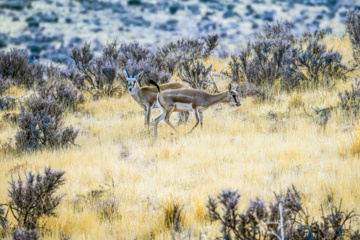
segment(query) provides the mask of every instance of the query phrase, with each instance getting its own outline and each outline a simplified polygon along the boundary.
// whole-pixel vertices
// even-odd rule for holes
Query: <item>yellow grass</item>
[[[287,94],[281,93],[272,103],[259,103],[250,98],[243,99],[241,108],[231,107],[224,104],[215,106],[204,113],[204,129],[197,128],[191,135],[184,135],[194,123],[194,118],[188,125],[178,127],[179,132],[176,136],[164,122],[159,123],[158,141],[154,142],[152,133],[148,135],[143,125],[143,111],[128,94],[119,99],[109,98],[88,102],[76,113],[66,113],[66,123],[81,130],[76,142],[80,146],[61,150],[47,150],[17,155],[0,153],[0,204],[9,201],[7,194],[9,177],[25,170],[42,171],[46,166],[65,171],[66,184],[60,188],[59,194],[66,194],[57,211],[58,217],[42,219],[46,239],[59,239],[63,236],[69,236],[73,239],[171,239],[171,232],[166,226],[164,211],[174,203],[179,203],[183,208],[182,224],[185,232],[191,228],[195,237],[201,235],[213,239],[219,232],[219,226],[206,221],[206,200],[209,195],[214,196],[224,189],[238,189],[242,196],[240,210],[244,210],[249,204],[249,199],[259,197],[267,201],[274,201],[273,191],[278,192],[294,184],[303,195],[304,204],[312,215],[320,218],[322,204],[326,210],[330,207],[329,199],[333,198],[337,204],[342,198],[342,208],[360,213],[360,191],[358,186],[360,163],[358,155],[353,153],[355,148],[359,151],[360,134],[358,126],[354,137],[354,127],[358,120],[344,117],[340,112],[332,111],[327,128],[320,127],[304,114],[302,104],[311,111],[310,106],[326,107],[338,103],[337,91],[349,88],[351,82],[339,83],[333,90],[323,89],[307,92]],[[3,121],[0,125],[0,141],[5,142],[16,134],[16,125]],[[115,201],[117,214],[108,219],[103,217],[104,201]],[[214,71],[220,72],[227,64],[217,59],[209,59],[207,64],[214,63]],[[228,82],[222,78],[220,86],[223,90]],[[344,45],[335,42],[337,49]],[[153,116],[157,116],[160,112],[156,109]],[[15,93],[21,90],[11,89]],[[0,112],[0,119],[5,114]]]

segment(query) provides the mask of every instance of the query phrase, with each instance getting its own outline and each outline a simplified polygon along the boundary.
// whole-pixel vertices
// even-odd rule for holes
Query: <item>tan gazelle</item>
[[[132,75],[129,74],[127,66],[124,71],[124,76],[126,77],[128,90],[133,99],[144,109],[144,123],[149,127],[151,117],[152,109],[158,107],[156,98],[158,93],[157,88],[152,86],[140,87],[138,81],[143,73],[141,72],[135,76],[137,70],[137,66]],[[187,85],[182,83],[176,82],[161,84],[159,88],[163,91],[170,89],[177,89],[184,88],[184,89],[191,88]],[[182,115],[180,116],[185,123],[187,122],[189,116],[188,112],[180,114]]]
[[[239,93],[236,91],[237,85],[232,88],[230,83],[229,85],[229,89],[221,93],[217,94],[211,94],[199,89],[177,89],[173,90],[161,91],[161,89],[157,83],[151,80],[150,83],[156,86],[159,92],[157,98],[158,104],[163,112],[160,116],[155,119],[154,124],[154,138],[157,139],[157,126],[160,121],[164,119],[167,124],[176,131],[175,127],[171,123],[169,120],[172,112],[193,111],[195,116],[196,122],[192,128],[189,133],[191,133],[198,124],[199,124],[199,119],[202,127],[203,123],[203,117],[202,115],[205,110],[211,106],[217,103],[223,102],[233,104],[237,106],[241,106],[240,98],[239,97]]]

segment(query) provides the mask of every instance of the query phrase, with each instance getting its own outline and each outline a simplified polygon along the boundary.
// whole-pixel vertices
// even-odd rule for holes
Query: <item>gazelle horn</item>
[[[132,77],[134,78],[135,74],[137,70],[137,65],[133,73]]]
[[[128,76],[129,79],[130,77],[130,75],[128,71],[127,67],[126,65],[125,69]]]

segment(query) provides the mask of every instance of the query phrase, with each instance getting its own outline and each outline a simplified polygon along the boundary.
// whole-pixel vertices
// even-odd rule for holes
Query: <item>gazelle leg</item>
[[[201,129],[203,128],[203,113],[201,112],[199,112],[200,121]]]
[[[184,120],[184,124],[188,124],[186,123],[188,122],[190,113],[187,111],[188,112],[184,112],[185,119]]]
[[[150,131],[150,123],[151,117],[152,107],[147,107],[147,113],[146,120],[148,131],[149,133]]]
[[[159,122],[165,118],[166,113],[162,113],[161,115],[157,117],[154,121],[154,138],[156,141],[157,135],[157,126]]]
[[[199,123],[199,113],[197,109],[194,109],[194,113],[196,121],[195,125],[192,127],[192,128],[188,133],[190,134]]]
[[[144,125],[146,126],[148,124],[147,119],[147,106],[144,110]]]
[[[149,127],[150,123],[149,114],[151,114],[149,106],[145,105],[143,106],[145,106],[144,113],[144,125],[147,129],[149,133],[150,131],[150,127],[149,129],[150,125]]]
[[[173,107],[168,111],[166,113],[165,117],[165,121],[176,133],[177,131],[173,125],[172,125],[170,121],[170,117],[174,109],[174,107]]]
[[[189,115],[190,115],[188,111],[184,112],[179,112],[179,120],[177,125],[184,124],[186,124],[187,123],[189,119]]]
[[[179,112],[178,114],[179,118],[177,124],[178,125],[180,125],[184,123],[184,116],[183,112]]]

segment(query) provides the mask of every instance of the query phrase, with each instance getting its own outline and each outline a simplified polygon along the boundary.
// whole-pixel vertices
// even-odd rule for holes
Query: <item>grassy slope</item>
[[[0,202],[8,201],[7,192],[10,175],[22,169],[40,171],[46,166],[66,171],[67,183],[59,190],[66,195],[58,210],[58,218],[43,219],[44,224],[49,231],[46,238],[58,239],[62,236],[69,236],[73,239],[129,239],[153,236],[157,238],[170,238],[170,232],[166,229],[163,210],[171,201],[183,204],[185,216],[183,222],[185,230],[192,228],[194,235],[201,233],[212,239],[219,231],[219,226],[209,223],[205,220],[207,195],[215,195],[224,189],[238,189],[242,195],[242,207],[247,207],[249,198],[259,197],[268,201],[274,200],[273,191],[284,190],[293,184],[304,194],[305,205],[314,216],[321,217],[320,204],[329,209],[329,201],[339,202],[342,197],[344,209],[360,211],[360,190],[356,184],[360,179],[359,171],[360,165],[359,158],[349,153],[353,144],[356,119],[346,118],[339,112],[332,112],[328,126],[324,129],[305,116],[301,107],[296,107],[298,102],[321,107],[329,106],[338,102],[337,91],[349,88],[352,76],[348,83],[338,83],[333,90],[323,89],[301,93],[281,94],[275,102],[259,104],[250,98],[243,99],[241,108],[218,105],[204,113],[204,129],[197,128],[190,136],[184,134],[195,122],[180,127],[177,138],[163,121],[159,126],[159,139],[155,144],[143,126],[143,112],[128,94],[119,99],[112,98],[87,102],[78,113],[67,113],[66,123],[81,129],[77,142],[81,147],[55,151],[50,150],[17,156],[2,154],[0,164]],[[344,62],[351,62],[351,49],[348,39],[327,39],[328,44],[335,46],[344,56]],[[0,141],[5,141],[16,134],[16,126],[6,122],[0,122]],[[227,63],[211,58],[215,71],[219,72]],[[19,96],[25,94],[21,89],[11,89],[12,93]],[[266,118],[270,111],[280,116],[276,119]],[[223,78],[221,84],[223,90],[227,83]],[[118,214],[111,213],[111,203]],[[110,216],[111,220],[103,220],[104,216]],[[153,116],[160,114],[158,109]]]

